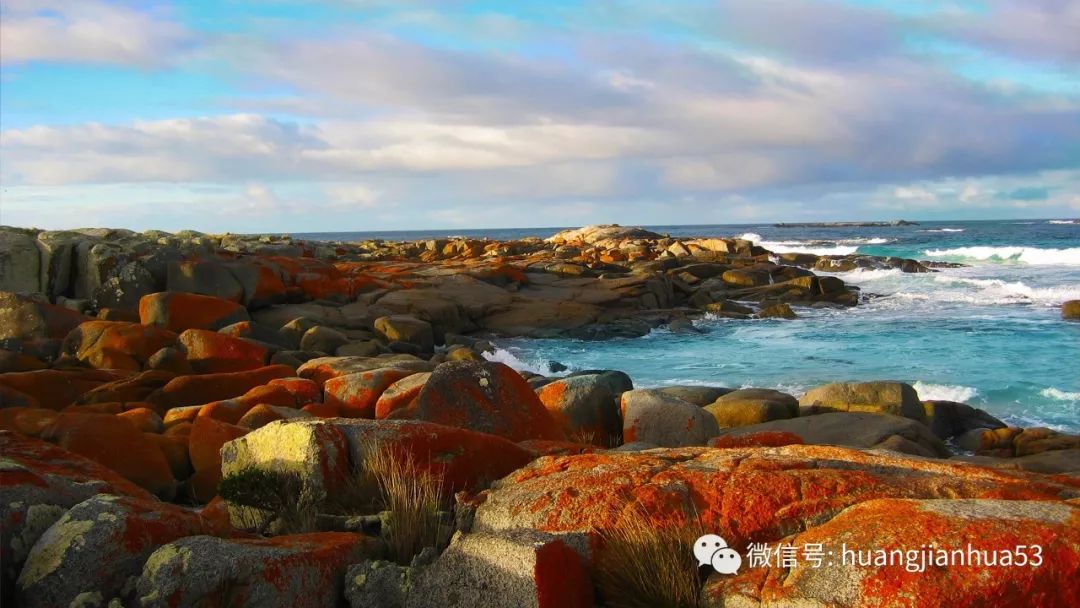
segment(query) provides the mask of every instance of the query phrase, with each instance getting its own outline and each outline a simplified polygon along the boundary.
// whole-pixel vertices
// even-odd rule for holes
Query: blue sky
[[[326,231],[570,225],[601,222],[659,224],[880,219],[961,219],[1080,216],[1080,2],[1061,0],[743,0],[648,2],[471,2],[448,0],[197,1],[3,0],[0,12],[0,223],[56,228],[94,225],[220,231]]]

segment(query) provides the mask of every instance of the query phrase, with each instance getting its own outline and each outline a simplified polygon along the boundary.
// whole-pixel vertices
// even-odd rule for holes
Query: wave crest
[[[1036,265],[1080,265],[1080,248],[1053,249],[1019,246],[972,246],[949,249],[931,249],[923,251],[926,256],[1001,262],[1018,262]]]
[[[921,400],[934,400],[951,401],[965,403],[972,399],[978,395],[978,390],[974,388],[958,385],[950,385],[927,383],[920,381],[916,381],[913,385]]]

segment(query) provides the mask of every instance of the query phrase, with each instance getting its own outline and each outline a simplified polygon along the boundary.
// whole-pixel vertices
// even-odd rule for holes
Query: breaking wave
[[[1080,265],[1080,248],[1053,249],[1019,246],[1003,246],[999,247],[985,246],[973,246],[949,249],[931,249],[923,251],[926,256],[997,262],[1018,262],[1036,265]]]
[[[936,400],[951,401],[965,403],[978,395],[978,390],[974,388],[958,385],[952,385],[925,383],[921,381],[917,381],[913,385],[921,400]]]

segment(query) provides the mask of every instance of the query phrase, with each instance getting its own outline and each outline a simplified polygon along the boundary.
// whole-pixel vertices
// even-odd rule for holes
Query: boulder
[[[375,405],[375,419],[394,417],[394,412],[402,413],[412,408],[413,404],[431,375],[431,372],[420,372],[410,374],[394,382],[383,391]]]
[[[1004,457],[1028,456],[1050,451],[1080,449],[1080,435],[1073,435],[1041,427],[1021,429],[1013,426],[994,429],[977,428],[958,436],[955,443],[960,447],[980,455]]]
[[[511,304],[480,319],[478,324],[484,329],[498,334],[512,336],[549,337],[558,335],[565,331],[579,329],[596,322],[600,315],[602,309],[594,304],[572,301],[516,298]]]
[[[272,365],[242,372],[220,373],[176,377],[163,387],[147,397],[147,401],[164,408],[204,404],[214,401],[240,396],[255,387],[264,385],[275,379],[291,377],[295,374],[294,369],[284,365]]]
[[[0,292],[34,293],[40,291],[41,257],[34,237],[29,233],[14,229],[6,228],[0,228]]]
[[[410,608],[440,608],[454,606],[482,606],[490,608],[590,608],[594,605],[591,575],[583,557],[565,542],[552,535],[524,529],[497,535],[484,533],[456,535],[450,545],[434,563],[420,570],[412,582],[405,607]]]
[[[76,311],[6,291],[0,291],[0,340],[10,340],[29,341],[47,339],[62,339],[88,318]]]
[[[1070,300],[1062,304],[1062,318],[1069,320],[1080,320],[1080,300]]]
[[[132,601],[128,579],[139,575],[147,558],[162,545],[187,536],[211,533],[211,526],[194,512],[158,501],[104,494],[95,496],[72,507],[37,540],[29,554],[17,582],[17,598],[21,606],[32,608],[80,605],[95,597],[100,605],[113,598]]]
[[[953,456],[955,460],[970,462],[983,466],[998,468],[1014,469],[1048,474],[1080,476],[1080,448],[1062,449],[1047,451],[1026,456],[1004,458],[985,456]]]
[[[142,297],[155,291],[156,284],[153,276],[142,264],[136,261],[131,261],[121,266],[92,291],[90,298],[93,306],[97,308],[109,308],[115,310],[134,313],[138,310]]]
[[[58,415],[57,411],[41,408],[15,407],[0,408],[0,429],[16,432],[29,437],[36,437],[55,420]]]
[[[476,490],[522,466],[533,458],[528,451],[502,438],[457,428],[407,420],[373,420],[336,418],[323,420],[291,420],[272,423],[224,445],[221,451],[222,469],[225,475],[253,466],[300,473],[305,485],[305,491],[315,503],[340,494],[373,448],[392,450],[396,456],[413,459],[421,471],[430,471],[442,479],[447,491]]]
[[[412,355],[402,354],[394,354],[375,357],[357,357],[353,356],[337,357],[321,357],[309,360],[297,369],[297,375],[303,378],[309,379],[321,386],[327,381],[332,378],[348,374],[384,368],[406,369],[421,372],[428,372],[435,368],[433,364]]]
[[[88,413],[61,413],[41,434],[42,439],[52,442],[65,449],[95,461],[115,471],[126,478],[158,496],[169,499],[175,495],[176,485],[171,469],[161,450],[154,444],[146,439],[143,433],[129,420],[110,414]]]
[[[74,401],[74,405],[80,405],[106,403],[117,403],[124,404],[134,402],[144,402],[149,395],[165,385],[175,377],[173,373],[154,370],[147,371],[101,384],[84,392]]]
[[[124,495],[152,501],[151,494],[112,470],[96,462],[48,443],[8,431],[0,431],[0,453],[3,457],[0,475],[0,599],[4,605],[14,605],[15,581],[29,552],[41,535],[71,507],[100,493]]]
[[[146,325],[156,325],[175,332],[181,332],[188,329],[202,329],[217,330],[234,323],[251,320],[247,310],[237,302],[211,296],[182,292],[169,291],[150,294],[143,297],[139,303],[140,322]]]
[[[184,352],[177,348],[173,347],[167,347],[161,349],[153,354],[146,362],[145,367],[149,370],[165,371],[177,375],[188,375],[193,373],[193,369]]]
[[[85,393],[95,388],[110,382],[129,377],[131,373],[119,370],[74,369],[68,370],[43,369],[32,371],[0,374],[0,405],[7,407],[17,406],[42,408],[60,410],[74,403]]]
[[[942,442],[923,424],[897,416],[867,412],[835,412],[788,419],[784,419],[720,430],[720,436],[740,436],[766,432],[782,432],[794,434],[807,444],[848,446],[866,448],[891,449],[902,448],[902,452],[931,457],[947,457],[952,455]],[[900,444],[893,436],[906,441]]]
[[[801,415],[828,412],[846,411],[855,412],[872,412],[906,417],[921,422],[926,422],[926,413],[916,391],[911,385],[898,382],[882,381],[856,383],[836,383],[820,386],[809,390],[800,398]]]
[[[602,373],[577,375],[553,381],[539,388],[536,392],[540,400],[560,425],[566,435],[594,445],[616,445],[621,442],[622,422],[619,407],[619,399],[622,393],[633,388],[629,378],[620,372],[606,372]]]
[[[774,420],[793,418],[799,414],[799,402],[795,397],[776,390],[759,388],[748,388],[730,392],[718,398],[704,408],[715,418],[720,429],[764,423]]]
[[[237,422],[237,426],[251,430],[261,428],[272,422],[279,420],[289,420],[299,418],[310,418],[314,416],[302,410],[289,407],[277,406],[262,404],[258,404],[246,412]]]
[[[376,405],[384,391],[396,382],[416,373],[411,370],[383,368],[338,376],[328,380],[324,385],[324,402],[329,405],[337,406],[342,416],[356,418],[376,418]]]
[[[373,328],[388,342],[402,342],[415,345],[423,352],[429,353],[434,350],[434,336],[431,324],[407,315],[397,315],[377,318]]]
[[[412,419],[463,428],[496,435],[515,441],[531,439],[565,439],[556,422],[527,382],[511,368],[501,363],[454,361],[441,364],[435,369],[418,396],[412,411]]]
[[[177,335],[166,329],[134,323],[114,321],[89,321],[81,324],[64,339],[63,351],[82,362],[98,369],[121,369],[135,371],[143,370],[151,356],[161,349],[176,344]]]
[[[303,335],[299,344],[301,350],[313,352],[332,353],[336,353],[337,349],[349,343],[349,337],[343,333],[334,329],[324,326],[316,326],[307,330]]]
[[[759,447],[720,449],[695,447],[641,452],[609,452],[541,458],[495,483],[475,512],[472,532],[498,534],[523,528],[555,534],[580,549],[597,548],[596,536],[620,524],[624,515],[640,508],[655,525],[670,526],[686,520],[720,536],[742,553],[750,543],[777,543],[788,536],[821,525],[853,505],[880,498],[948,499],[1000,499],[1062,506],[1080,496],[1080,489],[1070,480],[1019,471],[997,470],[959,463],[832,446],[792,445],[780,447]],[[969,528],[971,535],[979,535],[978,525]],[[907,543],[919,536],[905,535]]]
[[[705,444],[708,439],[716,435],[718,428],[712,416],[700,407],[652,389],[640,389],[625,392],[621,395],[620,408],[622,419],[622,439],[624,443],[643,442],[663,447],[675,447]]]
[[[188,452],[196,477],[191,480],[191,494],[198,502],[205,503],[217,495],[217,487],[222,477],[222,458],[220,453],[222,446],[236,438],[244,436],[249,432],[248,428],[235,425],[204,416],[195,417],[188,441]]]
[[[343,579],[348,566],[375,552],[375,541],[362,535],[343,532],[320,532],[263,539],[230,540],[207,536],[190,536],[161,547],[148,558],[136,586],[139,605],[148,608],[194,608],[212,605],[226,605],[238,608],[336,608],[343,602]]]
[[[180,334],[178,341],[179,347],[184,353],[193,370],[197,373],[222,373],[244,371],[260,368],[266,365],[269,357],[268,348],[256,342],[233,337],[214,331],[199,329],[189,329]]]
[[[913,499],[889,498],[859,503],[817,526],[782,540],[791,546],[820,548],[821,566],[802,558],[793,566],[782,566],[774,557],[767,566],[744,570],[735,576],[711,576],[703,592],[701,604],[709,608],[735,605],[776,606],[833,606],[839,608],[866,606],[982,606],[991,597],[996,605],[1069,606],[1076,601],[1075,573],[1080,566],[1080,507],[1068,503],[982,499]],[[897,554],[914,554],[909,560],[887,560],[875,564],[876,556]],[[964,562],[952,553],[962,551]]]
[[[677,385],[675,386],[666,386],[653,389],[652,390],[661,394],[674,397],[701,407],[707,406],[719,398],[733,391],[734,389],[719,387],[688,385]]]

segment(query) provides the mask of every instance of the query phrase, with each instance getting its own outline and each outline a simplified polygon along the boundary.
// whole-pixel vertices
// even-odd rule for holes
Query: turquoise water
[[[877,297],[851,310],[800,310],[796,321],[705,319],[697,322],[702,334],[673,334],[662,329],[641,338],[594,342],[567,340],[506,340],[496,357],[520,368],[544,372],[548,361],[559,361],[572,369],[609,368],[627,371],[638,385],[700,384],[771,387],[798,394],[815,385],[833,381],[892,379],[913,383],[923,398],[950,399],[974,404],[1016,425],[1043,425],[1080,433],[1080,323],[1062,321],[1059,307],[1065,300],[1080,299],[1080,225],[1073,220],[1017,220],[997,222],[944,222],[918,226],[828,229],[761,226],[659,227],[674,236],[746,236],[775,251],[812,251],[818,253],[863,253],[960,262],[970,266],[931,274],[903,274],[896,271],[857,271],[835,275]]]

